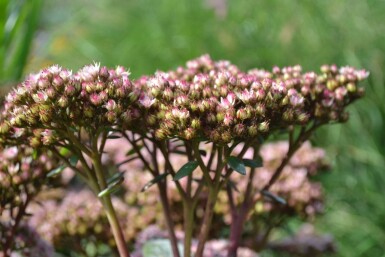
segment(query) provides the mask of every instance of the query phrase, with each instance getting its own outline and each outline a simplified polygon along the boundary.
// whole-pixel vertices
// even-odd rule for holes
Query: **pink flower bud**
[[[32,97],[36,104],[37,103],[42,103],[46,101],[47,101],[48,97],[49,96],[45,93],[47,92],[41,91],[37,92],[37,93],[32,95]]]
[[[243,107],[242,109],[239,109],[236,113],[236,115],[237,119],[242,120],[242,121],[246,119],[250,118],[250,116]]]
[[[64,83],[63,79],[59,76],[55,76],[52,81],[52,85],[57,88],[61,88],[64,84]]]
[[[224,117],[223,122],[226,126],[230,126],[234,121],[234,117],[229,113],[226,113]]]
[[[183,136],[186,140],[190,140],[194,138],[196,131],[192,128],[187,128],[187,129],[183,131]]]
[[[104,105],[107,110],[110,111],[114,111],[116,109],[117,105],[115,101],[116,100],[111,99],[110,100],[109,99],[105,105]]]
[[[246,129],[244,125],[242,124],[236,124],[234,127],[234,131],[235,135],[240,136],[242,136],[246,131]]]
[[[149,109],[156,101],[157,100],[153,98],[146,94],[142,94],[139,99],[139,103],[144,107],[147,109]]]
[[[89,97],[90,102],[94,105],[97,106],[101,105],[102,103],[101,96],[100,98],[99,94],[95,93],[92,93]]]

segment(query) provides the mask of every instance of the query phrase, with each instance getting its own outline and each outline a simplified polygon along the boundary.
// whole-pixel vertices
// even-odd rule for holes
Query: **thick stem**
[[[109,222],[111,227],[112,232],[116,242],[119,253],[121,257],[129,257],[130,255],[127,248],[123,234],[122,230],[118,221],[114,207],[113,207],[110,194],[105,194],[101,200],[103,204]],[[103,191],[107,186],[106,180],[103,173],[101,162],[101,157],[99,153],[97,147],[93,153],[93,162],[95,171],[99,186]]]
[[[237,255],[237,251],[239,247],[242,235],[243,227],[246,220],[248,211],[250,209],[242,208],[239,211],[236,209],[232,211],[232,221],[230,229],[229,247],[228,252],[228,257],[236,257]]]
[[[214,208],[218,192],[219,191],[215,188],[209,188],[209,192],[208,199],[206,203],[205,211],[203,219],[201,228],[198,239],[198,244],[197,249],[195,255],[195,257],[203,257],[204,247],[208,237],[210,231],[212,220],[214,213]]]
[[[164,183],[160,182],[159,184],[158,182],[158,190],[159,188],[161,202],[163,209],[166,224],[170,240],[171,246],[173,252],[173,256],[176,257],[180,257],[180,255],[178,247],[178,242],[175,233],[174,228],[174,224],[171,217],[170,207],[167,196],[166,186]]]
[[[208,186],[209,193],[207,201],[204,215],[201,228],[198,239],[198,243],[197,250],[194,257],[202,257],[203,255],[205,244],[208,238],[214,213],[214,208],[219,190],[222,184],[220,180],[222,171],[226,164],[222,159],[226,159],[229,153],[225,153],[225,158],[223,155],[224,151],[224,147],[219,147],[217,151],[217,166],[215,171],[215,175],[213,179],[211,179],[208,169],[201,157],[199,151],[199,142],[195,142],[193,152],[194,156],[198,162],[200,167],[203,172],[203,178]]]
[[[255,168],[251,168],[247,186],[244,196],[244,199],[241,205],[236,206],[234,203],[230,204],[232,221],[230,229],[229,247],[228,252],[228,257],[237,257],[237,251],[241,242],[243,227],[246,221],[248,212],[252,206],[249,202],[252,202],[253,188],[253,181],[255,174]],[[233,201],[232,191],[231,187],[227,189],[229,200]],[[253,159],[257,158],[259,149],[259,147],[254,147]]]
[[[183,211],[184,219],[184,231],[185,235],[184,240],[184,257],[190,257],[191,255],[191,247],[193,234],[194,216],[194,208],[186,201],[184,201],[183,207],[184,207]]]

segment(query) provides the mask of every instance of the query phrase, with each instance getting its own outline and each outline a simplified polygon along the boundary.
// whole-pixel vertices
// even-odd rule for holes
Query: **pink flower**
[[[156,102],[156,99],[152,98],[146,94],[142,94],[139,99],[139,103],[143,106],[148,109],[149,108]]]

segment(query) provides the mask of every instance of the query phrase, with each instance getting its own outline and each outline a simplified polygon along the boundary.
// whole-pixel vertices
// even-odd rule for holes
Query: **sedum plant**
[[[64,163],[50,174],[58,173],[67,166],[76,171],[84,180],[95,194],[99,195],[106,212],[121,256],[129,256],[125,241],[114,210],[109,193],[112,187],[121,182],[121,177],[114,177],[108,184],[107,175],[102,169],[101,160],[105,144],[117,123],[128,127],[138,114],[134,102],[140,93],[133,85],[129,79],[129,72],[121,67],[110,69],[94,64],[83,68],[75,74],[58,66],[53,66],[31,75],[6,96],[4,118],[1,124],[1,132],[8,135],[16,145],[23,144],[28,140],[28,145],[36,149],[44,148],[49,150],[56,156]]]
[[[186,63],[187,67],[180,67],[173,71],[165,72],[158,72],[153,76],[143,77],[135,82],[145,89],[146,94],[142,98],[148,110],[145,120],[147,134],[142,133],[139,137],[148,139],[158,147],[151,148],[143,141],[142,143],[150,156],[156,157],[157,148],[162,154],[166,162],[164,173],[154,178],[156,179],[171,174],[180,193],[184,207],[184,227],[185,233],[184,256],[191,256],[191,243],[194,220],[193,215],[203,188],[207,189],[207,199],[203,217],[199,232],[197,249],[194,256],[202,256],[209,232],[219,191],[228,186],[232,173],[236,172],[248,176],[249,181],[240,210],[236,210],[232,216],[232,224],[238,224],[231,230],[229,252],[229,256],[235,256],[240,242],[241,231],[253,202],[254,195],[259,194],[277,201],[283,200],[268,191],[278,179],[293,155],[306,140],[322,125],[346,121],[348,117],[345,111],[345,107],[363,95],[363,89],[356,85],[368,76],[368,72],[348,67],[338,68],[334,65],[321,67],[321,73],[309,72],[303,73],[300,66],[288,67],[281,69],[275,66],[271,72],[257,69],[244,72],[228,61],[214,61],[206,55]],[[262,165],[258,154],[262,143],[276,134],[288,136],[288,150],[266,184],[257,190],[253,189],[251,183],[258,167]],[[175,167],[169,162],[171,154],[181,154],[187,156],[188,161],[183,167]],[[203,173],[199,179],[193,179],[192,172],[199,167]],[[243,157],[247,151],[254,151],[251,160]],[[180,178],[188,179],[185,188],[181,185]],[[135,137],[126,137],[130,143],[136,141]],[[238,145],[242,147],[240,151],[234,151]],[[197,183],[198,187],[193,187],[192,183]]]
[[[173,71],[157,73],[151,76],[145,76],[133,82],[128,79],[129,74],[124,68],[108,69],[97,64],[87,66],[74,74],[58,66],[53,66],[31,76],[7,95],[4,107],[3,117],[0,122],[0,133],[14,145],[26,144],[36,149],[47,149],[63,161],[63,165],[51,173],[55,174],[67,166],[76,171],[99,197],[104,207],[121,256],[129,256],[123,235],[110,196],[123,180],[122,173],[109,174],[102,166],[102,158],[107,140],[123,137],[132,148],[128,162],[138,159],[154,178],[143,189],[157,183],[174,256],[181,256],[178,249],[167,192],[168,184],[166,177],[172,176],[183,206],[184,236],[184,257],[190,257],[197,205],[203,193],[207,196],[201,224],[198,229],[198,242],[194,256],[203,256],[204,248],[209,235],[214,214],[214,208],[221,190],[226,189],[231,200],[232,191],[231,178],[234,172],[247,176],[247,185],[241,201],[231,213],[231,230],[228,256],[236,256],[240,244],[243,227],[254,204],[256,195],[285,204],[285,200],[274,194],[272,189],[292,157],[305,141],[320,127],[327,124],[346,121],[348,117],[344,108],[363,95],[363,90],[357,84],[368,76],[368,72],[348,67],[322,66],[320,73],[302,71],[300,66],[280,68],[274,67],[272,71],[256,69],[244,71],[227,61],[214,61],[208,55],[204,55]],[[276,136],[287,139],[288,145],[286,153],[263,186],[254,189],[252,182],[262,164],[259,152],[264,142]],[[181,166],[170,161],[178,154],[187,158],[187,163]],[[244,156],[251,152],[250,158]]]

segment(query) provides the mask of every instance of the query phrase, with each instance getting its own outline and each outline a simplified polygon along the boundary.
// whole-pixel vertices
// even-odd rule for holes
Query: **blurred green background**
[[[366,84],[367,96],[350,108],[350,119],[347,124],[328,126],[320,130],[314,138],[316,144],[325,148],[333,166],[333,172],[322,178],[326,194],[326,213],[315,222],[319,231],[333,234],[338,245],[338,256],[385,256],[385,135],[384,131],[385,111],[385,0],[296,1],[198,0],[194,1],[182,0],[153,1],[147,0],[130,1],[118,0],[80,0],[76,1],[62,0],[1,0],[1,20],[2,24],[0,56],[1,80],[3,84],[17,82],[23,75],[36,71],[45,66],[56,63],[75,70],[88,63],[96,61],[109,66],[122,65],[130,67],[133,78],[159,70],[171,69],[207,52],[215,59],[227,59],[244,69],[255,67],[270,69],[275,65],[281,66],[299,64],[306,70],[317,70],[323,64],[349,65],[368,69],[371,73],[369,80]],[[2,10],[8,4],[8,13]]]

